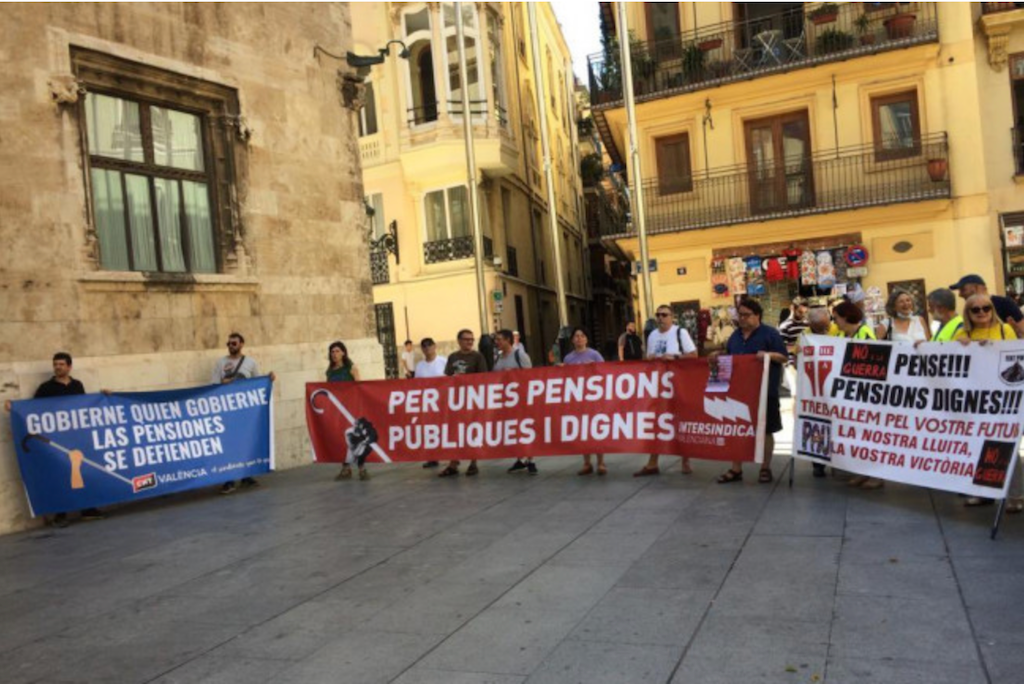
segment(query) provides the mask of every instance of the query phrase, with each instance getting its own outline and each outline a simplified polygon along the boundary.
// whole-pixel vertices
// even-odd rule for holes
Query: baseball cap
[[[435,345],[435,341],[431,337],[423,338],[420,344],[421,348],[426,348]]]
[[[956,283],[949,286],[949,289],[954,290],[958,290],[964,286],[972,284],[977,285],[986,286],[985,282],[978,274],[970,274],[964,276]]]

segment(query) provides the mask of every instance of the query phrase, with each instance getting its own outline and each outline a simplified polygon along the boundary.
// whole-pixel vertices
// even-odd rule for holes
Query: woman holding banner
[[[896,342],[910,342],[927,341],[929,337],[929,331],[923,318],[915,313],[915,302],[910,293],[901,289],[895,289],[888,298],[885,309],[889,318],[886,323],[878,325],[875,332],[878,338]]]
[[[573,329],[571,340],[573,351],[566,355],[563,361],[564,365],[575,365],[604,362],[604,359],[600,353],[588,347],[588,335],[582,328],[577,327]],[[576,474],[582,476],[589,475],[594,472],[590,454],[583,454],[584,467]],[[596,454],[597,466],[597,475],[602,476],[606,475],[607,471],[604,461],[604,454]]]
[[[347,353],[347,348],[342,341],[335,341],[329,345],[328,359],[329,365],[325,373],[327,382],[356,382],[360,379],[358,370]],[[347,457],[341,471],[335,476],[335,480],[343,480],[352,478],[351,458]],[[369,479],[369,474],[365,467],[364,463],[361,458],[358,464],[359,480]]]
[[[863,310],[855,304],[849,301],[843,301],[836,305],[834,312],[835,321],[843,336],[855,340],[876,340],[876,334],[865,322],[865,316]],[[854,476],[846,483],[851,487],[859,487],[863,489],[877,489],[884,486],[884,481],[878,478],[862,476]]]

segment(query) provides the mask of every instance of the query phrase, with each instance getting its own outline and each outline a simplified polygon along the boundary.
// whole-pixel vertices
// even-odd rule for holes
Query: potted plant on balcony
[[[697,45],[701,51],[706,52],[720,48],[723,43],[723,37],[719,34],[715,34],[700,39]]]
[[[816,25],[820,25],[834,22],[837,20],[839,9],[835,3],[827,2],[822,4],[807,14],[807,17]]]
[[[819,35],[816,40],[816,55],[826,55],[850,49],[854,43],[854,36],[844,31],[834,28],[828,28]]]
[[[889,39],[894,40],[905,38],[912,36],[917,14],[897,9],[897,13],[883,22]]]
[[[942,181],[945,179],[948,167],[948,160],[945,158],[930,158],[927,163],[927,169],[929,176],[932,181],[937,183]]]
[[[706,54],[697,44],[690,43],[684,50],[681,57],[683,75],[686,83],[691,83],[703,80]]]
[[[858,32],[861,45],[866,46],[875,44],[876,37],[871,28],[871,21],[866,13],[862,13],[854,22],[854,26]]]

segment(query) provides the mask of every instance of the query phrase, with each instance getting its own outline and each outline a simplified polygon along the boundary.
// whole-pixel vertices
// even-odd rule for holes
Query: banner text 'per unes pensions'
[[[337,462],[345,459],[348,449],[372,451],[370,461],[420,461],[456,458],[502,458],[589,453],[653,453],[728,460],[753,460],[760,455],[763,442],[763,401],[767,372],[763,360],[746,357],[722,357],[714,377],[705,359],[591,364],[494,372],[454,377],[354,383],[312,383],[307,386],[307,421],[317,461]]]
[[[794,455],[817,460],[854,473],[971,495],[997,498],[1005,492],[1018,447],[1024,415],[1024,342],[1002,342],[994,344],[924,343],[916,349],[910,344],[854,341],[820,336],[805,336],[801,341],[794,441]]]
[[[257,378],[228,384],[168,391],[104,395],[98,394],[17,401],[12,406],[12,429],[22,476],[33,515],[79,510],[192,489],[267,472],[272,468],[272,386],[269,378]]]

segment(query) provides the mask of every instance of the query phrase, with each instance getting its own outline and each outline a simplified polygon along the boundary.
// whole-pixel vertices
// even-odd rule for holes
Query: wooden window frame
[[[693,192],[693,172],[690,154],[689,132],[682,132],[665,136],[661,136],[654,139],[656,167],[658,172],[659,192],[661,196]],[[664,173],[663,151],[668,145],[680,143],[684,143],[685,152],[683,158],[686,172],[677,178],[671,178]]]
[[[889,94],[874,96],[870,98],[872,133],[875,151],[874,157],[876,162],[882,162],[915,157],[921,155],[921,141],[922,137],[917,87],[911,89]],[[914,145],[909,148],[884,149],[882,140],[880,116],[880,110],[883,106],[910,101]]]
[[[749,179],[750,207],[753,214],[770,213],[814,206],[816,200],[816,192],[814,176],[814,159],[812,133],[808,108],[744,121],[744,142]],[[787,178],[782,137],[783,125],[792,122],[802,122],[806,133],[805,142],[807,153],[805,170],[807,191],[803,202],[797,205],[790,205],[788,198]],[[754,188],[759,182],[756,176],[758,170],[754,163],[752,129],[771,125],[774,147],[775,168],[773,169],[776,197],[786,197],[785,205],[760,206]]]
[[[90,155],[88,143],[85,97],[80,97],[77,111],[83,160],[83,170],[90,225],[90,240],[98,238],[91,181],[91,169],[104,169],[145,176],[149,184],[156,256],[159,272],[165,278],[193,279],[188,230],[183,229],[181,234],[185,271],[164,271],[153,179],[187,180],[206,183],[208,187],[211,229],[214,243],[215,273],[223,273],[228,262],[235,261],[235,246],[244,246],[235,184],[243,186],[245,179],[241,171],[246,168],[246,130],[241,116],[237,91],[228,87],[86,49],[71,47],[72,71],[86,91],[119,98],[137,103],[140,108],[140,123],[145,159],[139,162]],[[200,172],[153,164],[152,133],[149,126],[149,111],[154,105],[199,116],[203,149],[204,171]],[[135,271],[128,226],[128,272]]]
[[[648,46],[648,54],[655,55],[658,60],[678,58],[682,51],[681,41],[682,33],[682,23],[679,11],[679,3],[654,3],[644,2],[644,9]],[[668,43],[659,45],[659,40],[655,34],[652,10],[656,4],[672,5],[675,10],[675,34],[668,39]]]

